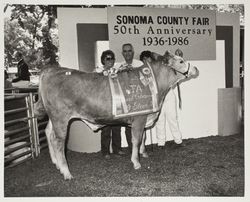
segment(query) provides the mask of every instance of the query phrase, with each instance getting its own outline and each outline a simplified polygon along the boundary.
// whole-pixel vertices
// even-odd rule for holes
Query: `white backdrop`
[[[225,62],[224,41],[216,41],[216,60],[198,61],[192,61],[192,64],[197,66],[200,72],[199,77],[181,84],[183,107],[179,113],[180,127],[182,131],[184,139],[204,137],[218,134],[218,88],[225,88]],[[107,23],[107,16],[106,9],[84,9],[62,8],[58,11],[59,27],[60,65],[72,67],[76,69],[79,68],[78,61],[76,23]],[[82,139],[89,139],[89,137],[84,137],[84,133],[85,127],[83,123],[77,121],[72,128],[71,126],[70,138],[75,136],[79,141],[79,136],[80,134]],[[232,21],[231,27],[237,22],[237,16],[222,14],[217,14],[217,24],[224,25],[223,23],[225,20],[225,25],[229,25]],[[233,64],[234,74],[234,85],[238,85],[238,74],[235,69],[239,67],[235,66],[238,62],[238,46],[234,44],[234,56]],[[93,139],[88,141],[88,148],[92,146],[89,144],[93,144],[93,151],[100,149],[100,136],[94,133],[93,134]],[[126,143],[124,134],[122,131],[122,145],[126,147]],[[237,31],[235,34],[235,25],[234,28],[234,43],[237,43]],[[152,130],[153,135],[152,139],[155,144],[155,134]],[[146,143],[151,143],[151,138],[148,137]],[[166,139],[171,140],[172,136],[168,136]],[[89,136],[89,132],[85,135]]]

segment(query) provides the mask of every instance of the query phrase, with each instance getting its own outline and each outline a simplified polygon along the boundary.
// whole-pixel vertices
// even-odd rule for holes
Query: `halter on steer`
[[[172,68],[174,71],[176,75],[177,73],[175,72],[177,72],[185,76],[185,78],[188,78],[188,75],[190,67],[190,63],[188,63],[188,67],[187,71],[183,72],[181,72],[173,68]],[[180,89],[179,82],[177,84],[178,95],[179,101],[179,107],[181,110],[182,106],[182,102]]]
[[[183,72],[181,72],[171,67],[175,72],[176,73],[177,72],[185,76],[185,78],[188,78],[188,75],[190,67],[190,63],[188,63],[188,67],[187,71]]]

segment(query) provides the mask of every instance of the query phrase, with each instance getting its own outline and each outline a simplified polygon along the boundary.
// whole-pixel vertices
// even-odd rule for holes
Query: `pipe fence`
[[[4,102],[5,100],[5,111],[4,109],[5,125],[4,137],[5,139],[4,144],[5,148],[4,157],[4,162],[5,168],[12,167],[22,163],[28,160],[33,159],[38,157],[43,149],[47,148],[47,144],[45,132],[45,128],[49,119],[46,117],[42,120],[38,121],[36,117],[34,117],[34,103],[37,98],[37,92],[24,93],[16,92],[16,90],[9,93],[5,93]]]

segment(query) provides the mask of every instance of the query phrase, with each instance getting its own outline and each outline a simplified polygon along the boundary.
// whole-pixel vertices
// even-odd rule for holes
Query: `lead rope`
[[[178,94],[179,104],[179,109],[182,109],[182,101],[181,97],[180,86],[178,82],[177,85]]]

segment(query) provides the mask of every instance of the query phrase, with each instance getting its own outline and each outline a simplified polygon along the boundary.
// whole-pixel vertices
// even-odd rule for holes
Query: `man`
[[[122,49],[122,54],[124,58],[124,61],[120,63],[120,68],[119,66],[120,71],[122,69],[131,68],[135,68],[139,67],[143,65],[143,63],[139,60],[134,59],[134,49],[132,45],[133,44],[128,43],[127,44],[123,44]]]
[[[161,112],[155,126],[156,127],[156,131],[157,143],[159,147],[163,149],[165,145],[167,133],[167,125],[168,125],[172,134],[173,138],[174,141],[177,146],[181,146],[182,144],[182,134],[179,128],[178,118],[177,109],[177,100],[174,92],[172,88],[171,88],[166,96],[162,106]]]
[[[28,65],[25,62],[21,53],[19,51],[16,55],[16,57],[18,61],[17,68],[18,72],[17,73],[17,77],[12,80],[13,83],[22,80],[30,81],[30,73],[28,69]]]
[[[162,106],[161,112],[155,126],[156,130],[157,143],[159,148],[164,149],[167,133],[167,125],[168,125],[174,141],[175,145],[175,146],[179,146],[183,145],[182,142],[182,134],[179,128],[178,118],[177,107],[177,99],[173,89],[175,87],[172,87],[166,96]],[[175,54],[181,57],[183,56],[183,52],[179,49],[175,50]]]
[[[122,54],[124,58],[124,61],[120,63],[119,68],[119,70],[127,69],[128,68],[135,68],[139,67],[143,65],[143,62],[139,60],[134,59],[134,49],[132,45],[133,44],[127,43],[122,45]],[[131,133],[131,129],[130,127],[126,127],[125,130],[126,139],[128,144],[129,150],[131,153],[132,151],[132,143],[131,139],[132,137]]]

